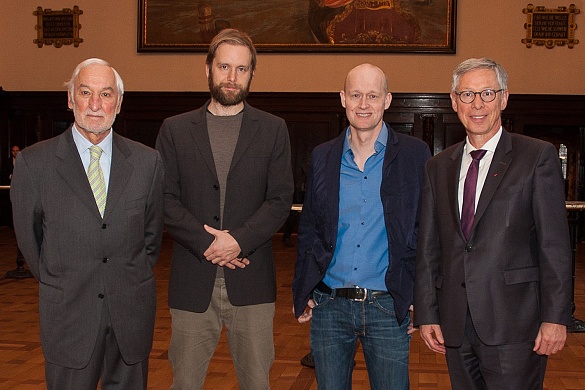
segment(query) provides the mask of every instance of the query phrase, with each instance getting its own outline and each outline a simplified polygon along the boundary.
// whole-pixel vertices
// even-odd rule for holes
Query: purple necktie
[[[470,152],[472,159],[472,161],[468,169],[464,185],[463,200],[461,219],[461,224],[462,230],[467,241],[469,239],[471,232],[471,227],[473,223],[475,211],[475,206],[476,190],[480,160],[485,156],[486,150],[479,149]]]

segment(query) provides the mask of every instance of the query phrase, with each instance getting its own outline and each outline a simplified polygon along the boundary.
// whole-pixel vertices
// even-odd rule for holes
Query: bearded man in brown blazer
[[[75,124],[59,136],[28,147],[18,155],[11,185],[11,196],[14,212],[14,226],[18,242],[31,271],[39,282],[39,306],[41,341],[46,362],[45,370],[48,389],[62,390],[95,389],[100,381],[102,389],[147,389],[148,358],[152,345],[156,303],[156,288],[153,269],[159,254],[163,228],[164,172],[162,160],[155,150],[114,133],[112,126],[121,106],[124,87],[119,74],[105,61],[93,58],[78,64],[68,85],[69,108],[74,112]]]
[[[543,141],[508,132],[501,126],[501,112],[508,102],[507,75],[503,67],[489,58],[464,60],[453,72],[452,104],[466,130],[467,140],[447,149],[428,161],[423,191],[415,283],[414,324],[420,328],[422,338],[430,349],[446,355],[453,389],[542,389],[548,355],[556,353],[563,348],[566,338],[566,327],[571,322],[571,253],[565,207],[564,187],[558,155],[553,145]]]
[[[276,278],[272,247],[272,237],[284,223],[291,209],[293,190],[290,144],[287,126],[283,119],[250,106],[245,100],[255,71],[256,51],[249,35],[234,29],[224,29],[211,41],[206,61],[206,70],[211,98],[203,107],[166,119],[162,124],[156,144],[165,164],[165,227],[174,242],[170,274],[168,300],[172,317],[172,334],[169,350],[169,358],[173,371],[173,390],[202,389],[210,361],[216,349],[224,325],[230,350],[241,390],[269,390],[269,374],[274,358],[273,325],[276,295]]]

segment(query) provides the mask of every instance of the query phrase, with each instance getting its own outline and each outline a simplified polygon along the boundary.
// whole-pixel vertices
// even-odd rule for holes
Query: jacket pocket
[[[128,214],[130,215],[139,213],[144,211],[146,203],[146,197],[142,197],[142,198],[131,200],[125,202],[125,210],[126,208]]]
[[[540,279],[540,270],[538,266],[529,267],[509,270],[503,271],[503,273],[506,285],[510,285],[522,283],[533,282],[538,282]]]
[[[43,283],[39,283],[39,295],[40,299],[55,303],[60,303],[63,299],[63,290],[60,288],[48,285]]]

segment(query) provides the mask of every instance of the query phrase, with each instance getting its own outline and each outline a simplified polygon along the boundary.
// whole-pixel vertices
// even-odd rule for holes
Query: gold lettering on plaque
[[[73,44],[76,48],[84,40],[79,37],[79,30],[82,26],[79,22],[79,16],[83,13],[78,6],[74,6],[73,9],[65,8],[59,11],[54,11],[50,9],[44,9],[39,6],[33,13],[37,18],[37,24],[35,27],[37,31],[37,39],[32,41],[40,48],[44,45],[53,45],[58,48],[64,45],[69,45]]]
[[[521,40],[529,49],[532,45],[543,46],[550,48],[567,45],[570,49],[580,41],[575,38],[575,31],[577,28],[575,21],[575,15],[579,14],[580,10],[573,4],[568,7],[561,6],[556,9],[548,9],[543,6],[534,6],[528,3],[527,8],[523,9],[523,13],[527,15],[527,21],[524,26],[527,32],[526,38]]]

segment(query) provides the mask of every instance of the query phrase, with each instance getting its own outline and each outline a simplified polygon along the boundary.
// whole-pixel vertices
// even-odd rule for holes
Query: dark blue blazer
[[[419,209],[425,161],[430,157],[429,147],[424,142],[416,138],[395,132],[388,126],[389,132],[383,166],[383,177],[380,190],[389,245],[389,266],[385,278],[386,285],[395,302],[395,310],[398,321],[403,321],[413,300],[413,290]],[[299,317],[303,312],[314,288],[322,280],[334,254],[338,229],[341,156],[346,133],[345,131],[336,138],[318,146],[313,151],[298,235],[298,253],[292,289],[293,293],[295,316]]]

